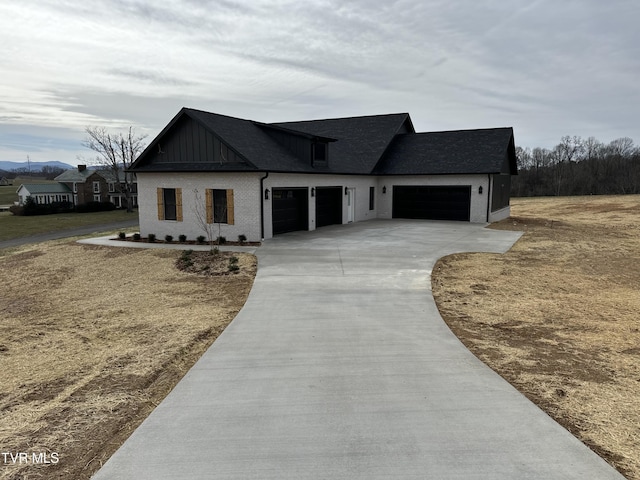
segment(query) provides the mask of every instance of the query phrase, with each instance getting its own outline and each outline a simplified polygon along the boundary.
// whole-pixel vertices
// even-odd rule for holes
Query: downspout
[[[261,240],[264,240],[264,185],[263,183],[265,179],[269,176],[269,172],[266,172],[266,175],[260,179],[260,204],[261,206],[260,211],[261,233]]]
[[[486,222],[490,224],[490,216],[491,196],[491,186],[492,188],[491,174],[488,174],[488,184],[487,205],[487,209]]]

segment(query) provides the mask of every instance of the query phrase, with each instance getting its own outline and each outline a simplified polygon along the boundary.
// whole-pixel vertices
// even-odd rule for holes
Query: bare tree
[[[192,211],[200,228],[204,231],[208,240],[209,240],[211,252],[215,252],[214,243],[214,231],[215,225],[212,220],[209,211],[207,207],[206,200],[201,197],[198,190],[194,189],[194,198],[195,200],[192,209]]]
[[[98,153],[96,163],[112,173],[114,180],[114,186],[117,192],[124,196],[127,206],[127,212],[133,212],[132,195],[134,189],[133,174],[127,171],[144,148],[144,140],[147,135],[137,135],[131,126],[126,133],[111,133],[103,127],[87,127],[85,131],[88,137],[82,142],[84,146]]]

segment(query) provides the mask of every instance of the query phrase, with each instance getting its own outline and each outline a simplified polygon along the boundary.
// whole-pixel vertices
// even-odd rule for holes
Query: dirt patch
[[[456,254],[441,259],[433,269],[432,288],[440,312],[452,330],[472,352],[631,480],[640,478],[640,319],[640,196],[516,199],[512,201],[512,218],[494,224],[490,228],[525,231],[524,235],[506,255],[482,254]]]
[[[256,272],[255,256],[244,253],[218,255],[211,265],[217,262],[227,273],[208,276],[180,271],[175,265],[182,253],[177,251],[126,249],[51,243],[25,247],[0,257],[0,269],[3,273],[3,294],[0,298],[1,359],[0,380],[0,443],[3,452],[29,454],[29,464],[1,464],[0,478],[89,479],[168,393],[235,316],[246,300]],[[58,459],[56,463],[34,464],[32,454]],[[230,256],[237,258],[238,271],[228,272]]]

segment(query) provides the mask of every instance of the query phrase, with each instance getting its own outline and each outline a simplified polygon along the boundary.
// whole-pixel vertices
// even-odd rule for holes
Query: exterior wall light
[[[265,200],[269,200],[269,189],[267,188],[264,193],[264,198]]]
[[[316,188],[312,187],[310,192],[311,196],[311,197],[315,197],[315,189]]]
[[[479,186],[478,191],[479,194],[481,195],[483,192],[483,187],[481,186]]]
[[[349,194],[348,193],[348,187],[345,187],[344,192],[345,195]]]
[[[387,189],[386,186],[383,186],[382,191],[383,194],[386,194]]]

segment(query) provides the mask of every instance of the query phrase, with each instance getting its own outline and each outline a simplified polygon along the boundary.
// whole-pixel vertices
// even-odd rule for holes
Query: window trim
[[[179,222],[183,221],[182,202],[182,188],[167,188],[157,187],[157,212],[158,220],[163,221],[175,221]],[[175,219],[171,218],[171,219],[166,218],[166,210],[165,199],[164,194],[165,190],[175,190],[175,208],[176,210]]]
[[[205,200],[207,223],[211,224],[216,223],[231,225],[234,225],[234,193],[233,189],[205,189]],[[221,197],[224,198],[224,213],[223,218],[218,217],[219,211],[216,213],[215,199],[217,195],[219,200]]]

